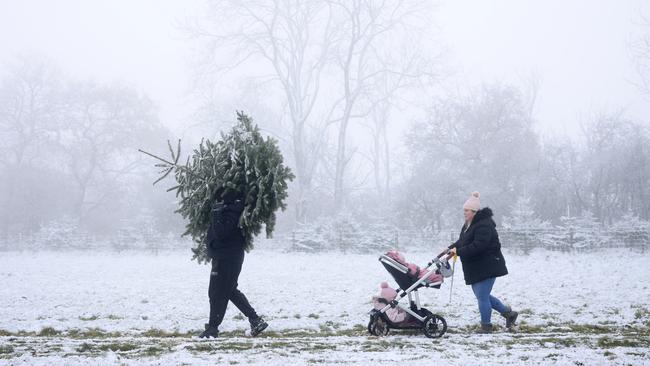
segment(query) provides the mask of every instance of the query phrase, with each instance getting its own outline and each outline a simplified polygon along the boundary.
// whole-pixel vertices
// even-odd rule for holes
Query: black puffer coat
[[[463,226],[459,238],[450,248],[455,247],[463,265],[463,270],[466,284],[469,285],[476,283],[488,278],[508,275],[505,260],[500,250],[501,246],[496,228],[496,224],[492,218],[493,214],[489,206],[477,211],[469,227]]]
[[[212,221],[206,238],[209,257],[218,259],[242,256],[244,252],[245,237],[239,225],[240,217],[244,209],[244,202],[240,197],[235,199],[227,199],[222,202],[216,203],[212,210]]]

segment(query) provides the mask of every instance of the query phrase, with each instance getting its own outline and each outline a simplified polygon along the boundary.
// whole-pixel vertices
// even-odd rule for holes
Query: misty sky
[[[541,132],[555,134],[576,134],[579,130],[579,122],[599,111],[625,108],[631,118],[647,123],[644,119],[650,110],[650,101],[644,98],[633,83],[637,77],[629,44],[645,30],[638,23],[640,13],[650,11],[643,1],[495,1],[442,0],[432,18],[439,26],[441,34],[434,42],[444,41],[447,50],[445,62],[453,75],[447,78],[441,88],[464,88],[486,82],[504,81],[519,84],[534,73],[541,81],[536,114]],[[120,81],[136,87],[151,96],[159,105],[163,122],[174,127],[175,133],[181,133],[191,111],[192,104],[186,96],[196,44],[184,38],[177,28],[179,21],[200,13],[203,1],[139,0],[87,1],[77,0],[42,1],[30,0],[16,1],[0,0],[0,62],[5,63],[20,53],[35,53],[50,57],[64,73],[76,78],[91,78],[103,81]]]

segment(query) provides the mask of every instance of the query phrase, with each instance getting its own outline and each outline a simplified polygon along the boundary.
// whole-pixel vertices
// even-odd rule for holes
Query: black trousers
[[[223,320],[229,300],[250,320],[259,317],[252,307],[243,293],[237,289],[238,283],[237,283],[244,259],[243,254],[226,258],[212,258],[212,267],[208,292],[210,304],[210,310],[209,325],[218,327]]]

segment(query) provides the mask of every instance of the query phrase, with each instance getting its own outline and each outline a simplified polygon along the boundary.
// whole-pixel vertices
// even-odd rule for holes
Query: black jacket
[[[488,206],[476,212],[471,224],[467,227],[463,224],[459,238],[450,248],[455,247],[463,265],[463,270],[466,284],[469,285],[476,283],[488,278],[503,276],[508,274],[505,261],[500,249],[501,247],[495,223],[492,218],[493,212]]]
[[[234,199],[228,203],[220,202],[215,204],[212,210],[211,224],[206,237],[209,258],[226,258],[235,257],[243,255],[244,251],[245,238],[241,228],[239,226],[239,221],[244,208],[244,203],[242,199]]]

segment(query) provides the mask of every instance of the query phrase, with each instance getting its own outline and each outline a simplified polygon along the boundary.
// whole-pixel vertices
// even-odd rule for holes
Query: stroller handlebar
[[[449,252],[449,249],[446,249],[446,250],[439,254],[427,264],[427,267],[429,267],[436,263],[441,263],[448,262],[452,257],[453,259],[453,254]]]
[[[445,256],[447,257],[442,260],[447,261],[452,258],[453,258],[453,253],[450,252],[450,249],[446,249],[438,255],[437,254],[436,259],[440,260],[443,256],[447,255]]]

